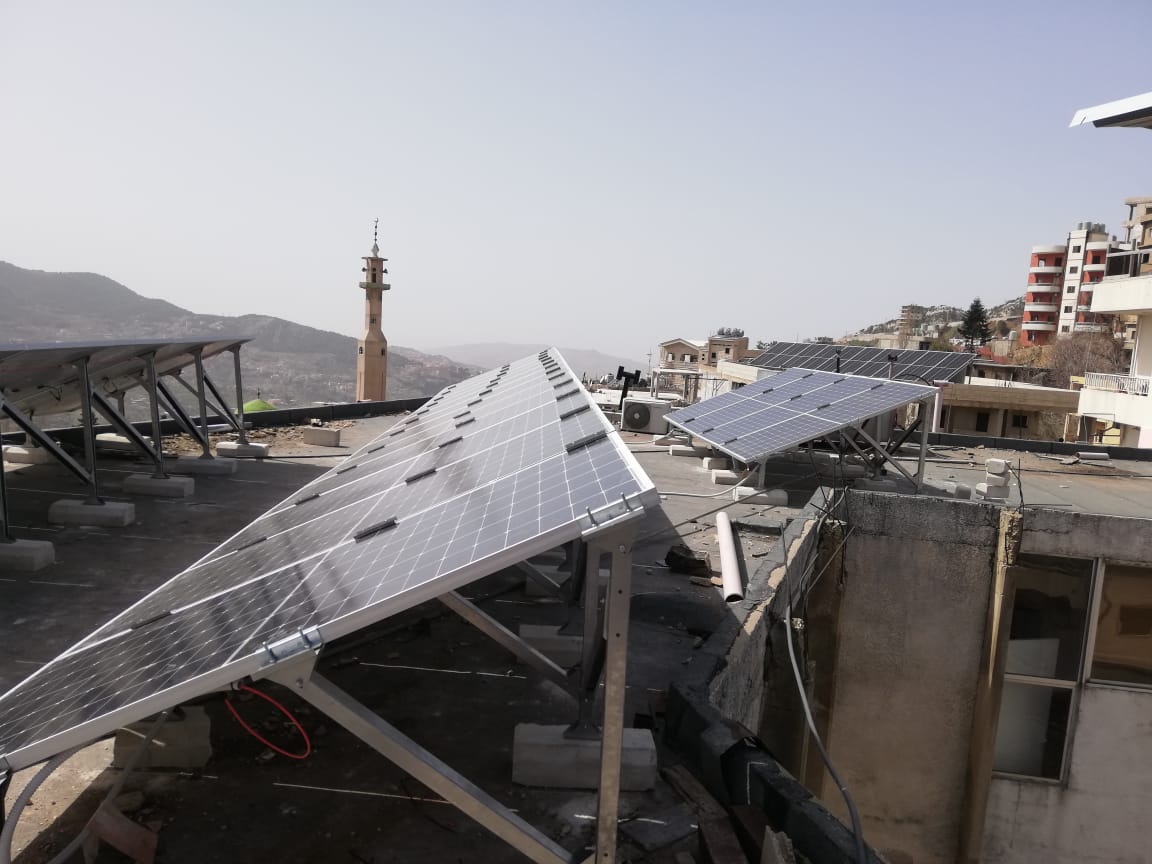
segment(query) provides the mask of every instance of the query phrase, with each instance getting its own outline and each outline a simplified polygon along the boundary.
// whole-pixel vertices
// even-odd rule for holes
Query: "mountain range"
[[[307,405],[316,402],[345,402],[354,400],[356,339],[267,315],[220,316],[193,313],[165,300],[144,297],[112,279],[94,273],[55,273],[26,269],[0,261],[0,342],[128,340],[142,338],[176,339],[182,336],[232,336],[252,338],[241,352],[246,400],[258,396],[280,407]],[[469,364],[399,346],[389,346],[388,397],[397,399],[429,395],[480,370]],[[232,399],[230,357],[205,361],[210,375]]]

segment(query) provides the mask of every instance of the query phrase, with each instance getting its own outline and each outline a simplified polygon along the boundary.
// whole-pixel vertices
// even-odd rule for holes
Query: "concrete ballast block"
[[[989,486],[984,483],[978,483],[975,488],[976,493],[986,499],[1007,499],[1008,487],[1004,486]]]
[[[711,470],[711,483],[719,485],[733,485],[743,479],[741,475],[731,470]]]
[[[1008,463],[1005,459],[990,458],[985,461],[986,470],[988,474],[999,475],[1003,475],[1007,473],[1008,469]]]
[[[52,503],[49,508],[48,521],[55,524],[100,526],[101,527],[124,527],[132,524],[135,520],[134,503],[106,501],[101,504],[89,504],[79,499],[63,499]]]
[[[341,431],[337,429],[309,426],[304,428],[303,435],[303,443],[312,445],[334,447],[339,447],[341,442]]]
[[[164,469],[166,473],[181,475],[225,476],[235,474],[238,469],[238,465],[235,460],[194,457],[190,458],[166,459],[164,463]]]
[[[582,652],[582,638],[578,635],[560,634],[558,626],[526,624],[521,624],[519,630],[519,635],[522,640],[561,667],[568,668],[575,665],[580,661]]]
[[[731,461],[726,457],[714,457],[711,456],[702,458],[702,467],[707,470],[729,470],[731,467]]]
[[[144,474],[134,474],[128,476],[124,481],[122,488],[126,494],[179,498],[193,495],[195,487],[195,480],[191,477],[154,477]]]
[[[48,464],[53,462],[54,458],[50,451],[42,447],[31,446],[8,445],[3,447],[3,460],[15,464]]]
[[[745,503],[754,504],[763,504],[777,506],[788,506],[788,494],[786,490],[780,489],[772,489],[759,492],[745,485],[736,489],[737,497]]]
[[[125,436],[113,433],[102,433],[95,436],[96,445],[98,449],[112,451],[133,452],[137,452],[138,448],[130,439]],[[150,437],[144,437],[144,441],[150,446],[152,446],[152,442]]]
[[[137,768],[199,768],[207,764],[212,755],[210,736],[211,723],[203,706],[183,706],[182,717],[169,719],[162,725],[137,764]],[[128,764],[140,747],[153,721],[145,720],[118,730],[115,737],[112,766],[122,768]]]
[[[241,444],[237,442],[221,442],[215,446],[217,457],[236,458],[265,458],[268,454],[268,446],[263,444]]]
[[[673,456],[677,456],[698,458],[700,455],[696,448],[688,445],[678,444],[669,445],[669,454]]]
[[[518,724],[514,731],[512,779],[520,785],[552,788],[597,789],[600,783],[600,761],[601,741],[593,739],[569,739],[564,736],[567,725],[549,726],[533,724]],[[625,791],[645,791],[654,788],[657,776],[657,750],[651,731],[646,729],[624,728],[620,770],[621,789]]]
[[[1009,476],[1006,474],[997,474],[987,473],[984,482],[987,487],[1001,486],[1006,487],[1009,485]]]
[[[50,542],[18,539],[11,542],[0,541],[0,572],[34,572],[49,566],[55,562],[54,545]]]

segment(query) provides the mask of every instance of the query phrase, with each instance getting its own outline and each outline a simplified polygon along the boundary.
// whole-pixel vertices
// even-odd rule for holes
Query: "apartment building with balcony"
[[[1118,430],[1121,445],[1152,448],[1152,276],[1152,197],[1135,197],[1125,202],[1129,208],[1125,241],[1110,249],[1105,261],[1104,272],[1091,297],[1091,312],[1115,316],[1135,316],[1135,323],[1127,328],[1133,343],[1129,370],[1126,375],[1087,372],[1080,394],[1078,414],[1107,423],[1107,428]],[[1124,126],[1152,129],[1152,92],[1079,111],[1070,125],[1076,126],[1091,122],[1098,127]]]
[[[1094,289],[1103,277],[1108,253],[1119,245],[1108,235],[1105,224],[1082,221],[1069,233],[1065,244],[1032,246],[1022,328],[1025,344],[1045,345],[1055,337],[1087,332],[1107,332],[1112,320],[1093,311],[1091,303]]]

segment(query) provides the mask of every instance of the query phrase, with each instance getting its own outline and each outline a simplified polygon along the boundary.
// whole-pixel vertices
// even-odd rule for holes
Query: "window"
[[[1056,267],[1062,266],[1063,261],[1062,257],[1057,257],[1054,262],[1054,266],[1058,266]]]
[[[1123,684],[1152,685],[1152,568],[1106,563],[1103,572],[1090,677],[1094,680]]]
[[[1066,333],[1070,332],[1069,331],[1069,325],[1063,325],[1061,328],[1061,332]]]
[[[1038,261],[1037,266],[1042,267],[1048,266],[1046,264],[1046,259],[1044,258],[1039,258]]]
[[[667,352],[666,360],[669,362],[673,362],[675,361],[675,357],[674,353],[670,352],[668,354]]]
[[[717,358],[717,354],[714,350],[710,355],[711,358],[714,362]]]
[[[364,349],[361,345],[358,349],[358,353],[359,355],[363,355],[364,353]]]
[[[1069,722],[1080,678],[1092,584],[1093,561],[1021,554],[1010,573],[1015,584],[1012,616],[993,763],[994,771],[1057,780],[1064,778]]]
[[[370,316],[370,324],[376,324],[376,316]]]
[[[1102,263],[1102,258],[1101,253],[1092,253],[1090,264],[1097,265]]]
[[[1069,273],[1074,274],[1078,273],[1078,269],[1079,269],[1077,265],[1074,265],[1069,268]]]
[[[1072,247],[1072,251],[1075,255],[1075,253],[1080,253],[1081,249],[1081,245],[1075,245]]]
[[[977,412],[976,419],[976,431],[981,432],[988,432],[989,426],[990,416],[989,412]]]
[[[1063,313],[1070,313],[1074,310],[1072,306],[1065,306],[1063,311],[1065,312]]]
[[[1028,425],[1027,421],[1028,419],[1026,414],[1012,414],[1012,428],[1021,429],[1026,429]]]

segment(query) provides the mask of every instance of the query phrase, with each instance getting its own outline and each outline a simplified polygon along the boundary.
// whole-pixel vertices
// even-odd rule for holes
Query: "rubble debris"
[[[689,575],[710,578],[712,573],[712,568],[709,555],[705,552],[698,552],[683,544],[678,544],[670,547],[664,561],[672,572],[681,573]]]

